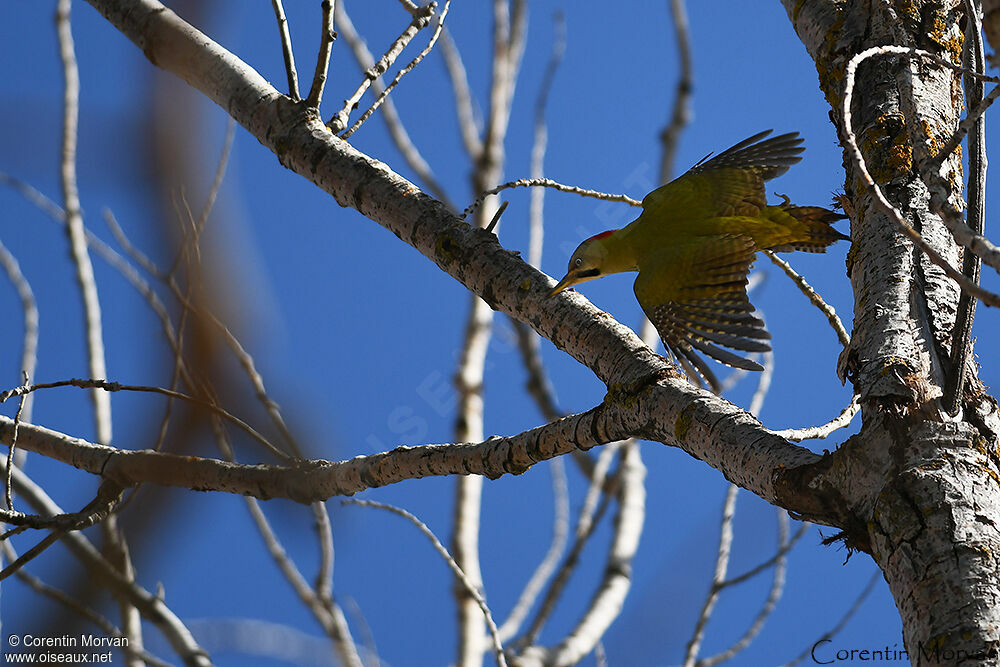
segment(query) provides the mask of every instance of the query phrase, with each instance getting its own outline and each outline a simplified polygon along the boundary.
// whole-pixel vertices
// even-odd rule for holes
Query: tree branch
[[[951,344],[951,363],[945,387],[943,400],[945,411],[949,414],[956,414],[961,407],[968,363],[972,354],[971,334],[977,301],[964,291],[959,301]],[[969,171],[967,224],[972,234],[981,236],[984,230],[985,218],[985,189],[987,160],[985,142],[985,115],[979,115],[969,135]],[[972,0],[966,0],[967,25],[964,48],[965,67],[982,74],[984,67],[983,41],[976,6]],[[966,108],[976,108],[984,102],[984,86],[982,80],[966,74],[963,80],[966,98]],[[980,277],[981,258],[968,247],[964,253],[962,274],[977,285]]]
[[[603,405],[589,411],[510,437],[492,437],[480,443],[430,445],[397,448],[388,452],[337,462],[314,460],[286,466],[236,464],[216,459],[167,454],[148,450],[124,450],[92,443],[35,425],[22,423],[18,425],[18,446],[128,486],[144,482],[202,490],[234,493],[265,499],[280,497],[307,503],[387,485],[408,479],[447,475],[481,475],[494,479],[505,474],[521,474],[537,462],[567,453],[575,448],[587,449],[620,438],[620,432],[604,430],[615,425],[605,418]],[[0,442],[9,444],[13,435],[14,421],[0,416]]]
[[[323,90],[327,79],[333,44],[337,35],[334,29],[334,8],[331,0],[324,0],[322,4],[322,28],[320,44],[314,76],[310,91],[306,100],[306,104],[314,109],[319,113],[319,107],[322,100]]]
[[[288,94],[290,98],[296,101],[300,100],[300,95],[298,87],[298,80],[287,20],[281,0],[272,0],[272,6],[274,11],[282,46],[282,51],[288,83],[289,90]]]
[[[631,331],[572,291],[551,299],[546,296],[554,282],[499,245],[496,236],[461,222],[447,209],[381,163],[333,136],[315,115],[290,102],[247,65],[153,0],[88,0],[156,63],[180,76],[214,100],[278,156],[283,164],[315,183],[343,205],[353,207],[417,249],[494,308],[518,318],[585,365],[613,390],[605,402],[599,432],[604,442],[635,435],[679,446],[724,473],[730,480],[770,501],[776,500],[775,479],[794,467],[818,460],[818,456],[768,433],[754,418],[728,402],[688,384],[673,366],[647,348]],[[534,437],[551,436],[566,424],[566,420],[527,432]],[[463,469],[439,473],[503,474],[503,467],[484,467],[484,472]],[[599,439],[585,438],[578,432],[564,434],[563,446],[580,438],[592,446]],[[569,420],[597,421],[593,411]],[[361,488],[360,479],[341,490]]]

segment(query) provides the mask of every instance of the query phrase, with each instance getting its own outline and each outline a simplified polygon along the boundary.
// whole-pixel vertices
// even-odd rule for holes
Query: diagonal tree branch
[[[589,368],[612,389],[601,413],[601,438],[586,438],[593,444],[635,435],[679,446],[723,472],[730,480],[772,502],[776,501],[776,479],[794,467],[818,460],[818,456],[768,433],[752,416],[728,402],[689,385],[670,364],[650,350],[629,330],[575,292],[551,300],[546,295],[554,282],[499,245],[495,235],[461,222],[441,204],[379,162],[332,135],[310,111],[287,100],[250,67],[154,0],[88,0],[158,65],[176,74],[220,105],[290,168],[331,194],[339,204],[351,207],[395,233],[492,306],[526,323]],[[552,435],[565,421],[527,432]],[[567,442],[583,437],[580,432],[564,434]],[[608,418],[613,414],[622,421],[615,423]],[[587,419],[595,423],[593,410]]]

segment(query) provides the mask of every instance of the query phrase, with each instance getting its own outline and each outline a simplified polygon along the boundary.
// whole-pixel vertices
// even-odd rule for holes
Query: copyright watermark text
[[[830,665],[863,662],[910,662],[909,652],[897,643],[874,648],[839,647],[834,645],[832,639],[821,639],[813,645],[810,653],[813,663],[821,665]],[[926,661],[931,661],[935,664],[956,664],[969,660],[974,660],[981,656],[962,649],[952,649],[936,645],[932,646],[918,643],[918,654]]]
[[[11,634],[5,638],[2,663],[8,664],[108,664],[112,662],[114,651],[109,649],[128,647],[128,639],[123,637],[110,637],[90,634],[47,636],[28,634]]]

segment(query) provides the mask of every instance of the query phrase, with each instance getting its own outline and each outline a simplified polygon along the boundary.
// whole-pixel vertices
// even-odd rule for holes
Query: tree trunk
[[[863,430],[820,463],[795,470],[784,483],[790,506],[811,507],[804,516],[843,527],[841,536],[849,547],[870,553],[883,571],[902,618],[906,649],[913,664],[1000,664],[1000,585],[997,556],[1000,551],[1000,479],[997,450],[1000,427],[996,406],[971,367],[957,417],[949,417],[942,405],[959,290],[877,205],[850,153],[845,150],[846,197],[853,211],[848,270],[856,298],[853,342],[840,363],[862,401]],[[851,120],[858,145],[874,180],[905,219],[951,266],[960,266],[960,250],[936,212],[918,166],[920,154],[933,154],[956,128],[963,105],[960,73],[936,64],[899,55],[876,55],[858,66]],[[783,0],[795,28],[815,63],[843,145],[847,146],[843,105],[847,62],[873,45],[899,45],[920,48],[959,65],[961,61],[965,3],[955,0],[902,3],[817,1],[805,3]],[[958,152],[942,166],[950,202],[961,204],[962,167]]]

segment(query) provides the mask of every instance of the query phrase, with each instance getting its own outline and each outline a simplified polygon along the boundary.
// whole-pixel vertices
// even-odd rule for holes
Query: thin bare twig
[[[320,562],[314,584],[314,588],[321,599],[332,601],[333,597],[333,579],[334,549],[332,529],[330,518],[325,502],[320,501],[312,504],[320,548]]]
[[[122,275],[144,299],[160,322],[163,334],[177,361],[176,370],[191,388],[194,384],[186,365],[183,361],[180,335],[179,331],[183,328],[184,316],[179,327],[175,329],[171,316],[162,300],[153,288],[127,260],[97,237],[88,232],[87,241],[96,254]],[[109,210],[106,215],[109,225],[118,228],[119,242],[126,251],[133,255],[137,262],[146,257],[131,245]],[[169,278],[160,272],[153,265],[154,276],[169,283]],[[175,294],[180,294],[178,288]],[[187,305],[182,299],[182,305]],[[186,307],[184,313],[188,312]]]
[[[52,516],[28,515],[17,512],[0,512],[0,521],[17,525],[23,527],[41,529],[52,529],[51,533],[0,571],[0,582],[13,574],[70,531],[77,531],[94,525],[106,519],[120,499],[123,489],[119,484],[110,480],[103,480],[94,499],[78,512]]]
[[[255,498],[245,497],[245,503],[270,555],[295,592],[321,625],[334,644],[340,663],[352,667],[363,667],[342,611],[330,595],[320,595],[317,589],[310,586],[294,562],[288,555]],[[216,415],[211,421],[214,434],[220,450],[228,461],[234,461],[233,448],[221,421]]]
[[[822,298],[801,275],[796,272],[790,265],[771,250],[764,250],[763,253],[791,279],[805,296],[824,314],[845,349],[850,345],[850,336],[833,307],[826,303]]]
[[[222,335],[225,341],[247,375],[254,388],[258,400],[263,406],[285,442],[294,456],[302,458],[303,454],[300,446],[281,415],[280,406],[271,398],[266,389],[263,378],[257,369],[253,358],[225,325],[213,313],[208,313],[209,320],[215,325]]]
[[[128,261],[85,227],[84,231],[87,244],[99,256],[120,273],[145,299],[160,320],[166,338],[172,349],[177,350],[177,342],[170,317],[164,305],[157,294]],[[0,172],[0,182],[6,183],[50,218],[63,226],[67,225],[65,213],[62,208],[33,187]],[[130,243],[112,214],[109,210],[105,215],[109,226],[123,248],[145,269],[162,280],[166,279],[150,260]]]
[[[759,418],[759,414],[770,388],[773,377],[774,363],[774,355],[773,351],[769,350],[762,354],[762,365],[764,368],[759,376],[757,388],[752,396],[750,405],[748,411],[754,416]],[[763,314],[758,308],[758,315],[764,320]]]
[[[382,117],[394,143],[406,162],[431,194],[445,204],[452,211],[456,210],[443,187],[434,175],[433,171],[411,139],[390,97],[386,99],[382,107]],[[354,55],[356,61],[363,71],[369,70],[374,64],[374,59],[363,39],[357,32],[344,7],[344,2],[339,2],[335,8],[335,17],[340,35],[346,40]],[[371,83],[373,91],[379,95],[385,89],[381,76]]]
[[[182,374],[186,367],[183,357],[183,336],[190,310],[182,309],[179,322],[176,347],[172,350],[173,358],[173,365],[170,386],[171,391],[178,391]],[[174,398],[167,397],[164,407],[154,451],[162,451],[165,442],[173,412]]]
[[[553,523],[553,536],[548,550],[522,591],[507,619],[499,628],[498,633],[501,641],[506,641],[516,634],[538,596],[554,571],[568,540],[569,528],[569,499],[565,468],[562,457],[557,457],[551,461],[549,466],[552,478],[554,512]]]
[[[52,532],[28,550],[20,555],[7,566],[0,570],[0,581],[1,581],[21,570],[26,564],[38,556],[59,539],[65,532],[57,529]]]
[[[399,0],[400,4],[412,15],[415,16],[419,14],[421,10],[419,6],[410,0]]]
[[[381,667],[381,662],[379,657],[374,635],[368,622],[357,603],[353,598],[348,596],[344,599],[347,610],[351,613],[358,625],[365,652],[365,663],[366,667]]]
[[[723,583],[728,587],[735,586],[756,576],[767,569],[775,565],[780,559],[784,558],[803,536],[813,524],[806,522],[800,522],[799,528],[791,538],[783,543],[773,556],[740,575],[728,579]],[[779,517],[786,511],[780,508],[775,508]]]
[[[544,161],[547,145],[547,123],[545,117],[547,104],[554,79],[565,52],[566,44],[565,19],[561,11],[556,11],[553,20],[553,39],[551,55],[543,76],[535,106],[534,125],[534,139],[531,153],[530,168],[531,179],[539,179],[543,177],[544,169]],[[541,265],[544,230],[544,189],[538,188],[530,191],[529,224],[528,263],[537,268]]]
[[[507,189],[522,187],[549,187],[564,192],[610,201],[627,203],[632,206],[641,206],[641,202],[626,195],[605,193],[563,184],[547,178],[527,178],[508,182],[482,192],[462,213],[460,217],[464,219],[479,207],[486,198]]]
[[[776,435],[792,442],[798,442],[809,439],[824,439],[834,432],[849,425],[861,408],[855,395],[850,404],[836,417],[826,424],[809,427],[771,431]]]
[[[352,667],[359,667],[363,664],[347,628],[343,613],[330,596],[320,595],[317,590],[310,586],[281,544],[260,507],[258,501],[253,498],[245,498],[247,507],[259,532],[264,540],[266,547],[274,560],[299,597],[313,613],[337,648],[337,654],[342,664]]]
[[[460,134],[466,152],[470,158],[474,160],[478,158],[482,151],[482,142],[480,136],[482,129],[482,123],[476,111],[470,89],[467,74],[461,54],[446,28],[442,35],[440,52],[443,58],[455,98],[455,106]]]
[[[591,493],[587,495],[595,500],[599,499],[600,503],[586,503],[580,514],[574,534],[574,541],[556,574],[552,579],[540,606],[528,629],[517,642],[517,646],[529,646],[534,644],[555,607],[578,563],[583,550],[610,504],[611,494]],[[606,486],[607,473],[610,462],[610,457],[596,464],[589,488],[601,490]],[[616,445],[620,447],[622,443],[610,443],[602,449],[602,456]]]
[[[276,17],[282,48],[283,57],[288,81],[289,97],[294,101],[298,101],[300,97],[298,86],[298,81],[295,63],[287,21],[281,0],[272,0],[272,6]]]
[[[598,641],[596,644],[594,650],[595,661],[597,667],[608,667],[608,663],[606,653],[602,642]]]
[[[972,128],[1000,95],[1000,86],[995,86],[985,96],[981,102],[967,111],[966,117],[960,121],[958,127],[950,139],[943,144],[941,148],[933,158],[926,166],[928,170],[935,172],[939,171],[943,163],[958,147]],[[1000,83],[1000,77],[992,77],[968,71],[962,68],[957,68],[946,61],[936,60],[941,64],[958,70],[971,77],[984,82]],[[926,58],[936,58],[930,54],[916,50],[914,54]],[[990,244],[991,253],[997,252],[996,247]]]
[[[17,260],[0,241],[0,262],[16,291],[22,303],[24,330],[20,368],[23,374],[30,378],[34,375],[37,359],[37,349],[39,329],[39,314],[33,291],[28,281],[21,271]],[[31,421],[33,401],[33,396],[27,396],[19,408],[23,421]]]
[[[705,627],[718,600],[722,584],[726,579],[733,537],[733,521],[735,514],[735,505],[739,488],[734,484],[730,484],[724,501],[716,563],[711,585],[704,602],[691,637],[687,643],[683,665],[687,667],[694,667],[704,636]]]
[[[29,184],[7,173],[0,172],[0,183],[6,185],[19,194],[27,201],[53,219],[63,223],[65,222],[65,213],[62,207],[61,207],[51,199]]]
[[[0,510],[0,522],[17,526],[0,536],[0,541],[6,540],[13,535],[21,533],[28,529],[52,530],[65,532],[83,529],[94,525],[108,515],[121,496],[122,487],[114,482],[105,480],[93,500],[79,512],[54,515],[32,515],[14,511]]]
[[[342,109],[326,124],[335,134],[342,132],[347,126],[350,114],[357,106],[361,98],[375,80],[382,76],[394,62],[402,51],[419,31],[428,25],[437,6],[437,2],[431,2],[412,14],[412,20],[405,30],[392,44],[379,60],[366,72],[363,80],[354,93],[346,100]]]
[[[541,358],[540,341],[536,332],[528,326],[511,318],[510,322],[514,329],[523,363],[528,374],[526,389],[546,421],[554,421],[564,415],[557,405],[554,390]]]
[[[337,36],[334,26],[334,2],[330,0],[322,0],[322,28],[321,39],[313,81],[310,91],[306,100],[307,106],[318,111],[322,98],[323,90],[327,79],[333,44]]]
[[[606,482],[612,461],[624,443],[624,441],[610,443],[601,448],[581,508],[575,532],[576,538],[580,539],[592,532],[597,504],[606,486]]]
[[[133,245],[118,222],[113,212],[109,209],[105,208],[103,214],[106,224],[117,242],[124,252],[130,256],[140,267],[152,276],[158,277],[162,274],[159,269],[151,259],[144,253]],[[88,236],[88,244],[91,240]]]
[[[434,47],[441,33],[445,18],[449,10],[451,0],[446,0],[438,19],[436,28],[427,46],[408,64],[398,72],[394,78],[378,96],[373,103],[354,124],[351,128],[342,134],[340,138],[347,139],[383,104],[389,94],[402,78],[406,74],[413,70]]]
[[[39,383],[14,388],[0,393],[0,403],[4,402],[10,398],[43,389],[72,386],[79,388],[91,388],[109,392],[126,391],[154,393],[186,401],[206,409],[232,423],[249,435],[278,457],[287,460],[291,457],[272,444],[262,435],[245,422],[212,402],[182,393],[155,386],[131,385],[96,379],[74,379],[45,383]]]
[[[200,215],[195,226],[199,236],[202,232],[217,199],[226,172],[234,141],[236,123],[230,116],[227,121],[226,132],[219,158],[217,162],[215,174]]]
[[[182,223],[186,223],[190,231],[187,240],[178,256],[185,258],[188,264],[188,273],[195,277],[194,282],[201,285],[201,277],[202,262],[200,241],[207,218],[196,220],[186,196],[185,190],[181,189],[178,195],[172,198],[175,212]],[[224,169],[224,163],[220,161],[220,169]]]
[[[413,514],[403,509],[390,505],[374,501],[354,499],[345,499],[341,503],[381,509],[391,512],[405,518],[415,525],[431,542],[434,548],[442,557],[455,575],[467,588],[468,594],[475,599],[483,613],[493,641],[493,647],[498,664],[503,667],[507,665],[503,647],[498,635],[498,631],[486,602],[478,587],[471,582],[455,560],[430,529]]]
[[[526,388],[545,420],[551,423],[565,415],[558,406],[553,386],[542,362],[540,338],[534,330],[520,321],[511,318],[510,322],[514,329],[523,363],[528,373]],[[574,450],[572,456],[583,475],[588,479],[593,475],[594,462],[585,451]]]
[[[639,454],[639,443],[633,439],[623,443],[621,462],[616,477],[619,509],[614,519],[611,542],[601,579],[594,594],[579,620],[555,648],[533,646],[523,651],[527,664],[541,664],[565,667],[578,664],[585,656],[593,651],[610,625],[619,615],[631,582],[632,561],[636,553],[644,522],[646,499],[644,480],[646,470]]]
[[[70,17],[70,0],[59,0],[57,7],[57,28],[60,53],[64,74],[64,95],[62,151],[60,173],[67,232],[78,285],[83,301],[89,373],[94,378],[106,378],[105,358],[99,298],[86,241],[77,186],[76,159],[79,107],[79,74],[75,56]],[[93,403],[98,443],[107,444],[112,440],[110,400],[106,393],[94,390],[90,394]]]
[[[182,189],[179,196],[184,200],[184,206],[187,210],[188,216],[181,214],[180,207],[177,200],[177,195],[172,194],[171,198],[173,206],[180,222],[179,226],[181,237],[176,254],[166,274],[168,283],[176,283],[176,277],[184,260],[190,265],[193,261],[196,266],[200,265],[200,250],[195,238],[198,233],[198,227],[195,223],[188,206]],[[194,255],[194,261],[190,255]]]
[[[873,590],[878,581],[883,578],[882,572],[876,569],[871,576],[865,587],[860,593],[851,606],[832,629],[822,635],[819,640],[810,644],[795,658],[781,667],[794,667],[808,657],[816,648],[820,643],[824,643],[829,641],[845,627],[847,623],[859,609],[861,605],[868,596]]]
[[[690,122],[692,114],[692,101],[694,85],[693,78],[693,62],[688,19],[684,0],[670,0],[671,15],[676,38],[680,70],[674,97],[674,102],[669,124],[665,127],[660,136],[662,151],[660,175],[660,182],[665,183],[672,179],[678,144],[681,133]]]
[[[958,147],[965,137],[1000,94],[1000,87],[996,86],[976,104],[966,106],[966,115],[948,141],[943,143],[934,156],[928,156],[926,164],[919,165],[921,171],[938,172],[944,163]],[[982,68],[970,68],[965,64],[959,66],[930,52],[912,47],[886,46],[879,49],[874,55],[891,53],[908,55],[913,58],[921,58],[960,73],[979,82],[1000,84],[1000,77],[984,75]],[[973,20],[978,24],[978,13],[971,9],[970,16],[974,14]]]
[[[12,471],[14,467],[14,456],[16,445],[19,425],[21,421],[23,411],[26,401],[26,395],[22,395],[15,414],[13,428],[13,433],[7,459],[7,474],[5,484],[5,493],[6,507],[10,512],[14,512],[12,496]],[[26,371],[22,371],[22,380],[24,385],[27,385],[29,381],[29,376]]]
[[[724,651],[696,662],[697,667],[711,667],[731,659],[746,648],[759,633],[768,617],[773,611],[784,590],[787,562],[785,556],[788,543],[788,516],[784,509],[775,508],[778,522],[778,554],[772,559],[774,564],[774,573],[770,590],[767,598],[751,624],[740,638]],[[732,585],[729,581],[725,581],[722,585],[727,587]]]
[[[17,292],[22,304],[24,334],[22,340],[22,350],[20,367],[22,371],[22,377],[32,377],[36,369],[39,329],[39,314],[33,291],[28,281],[21,271],[17,260],[0,241],[0,261],[11,283]],[[18,410],[21,420],[31,422],[34,395],[29,395],[21,400]],[[25,457],[24,452],[15,457],[13,443],[8,458],[8,471],[16,464],[23,464]],[[10,495],[11,483],[10,474],[7,473],[5,490],[8,502],[8,508],[13,509]]]
[[[494,233],[496,227],[500,220],[500,218],[510,203],[505,201],[500,204],[490,221],[484,229],[489,233]]]

